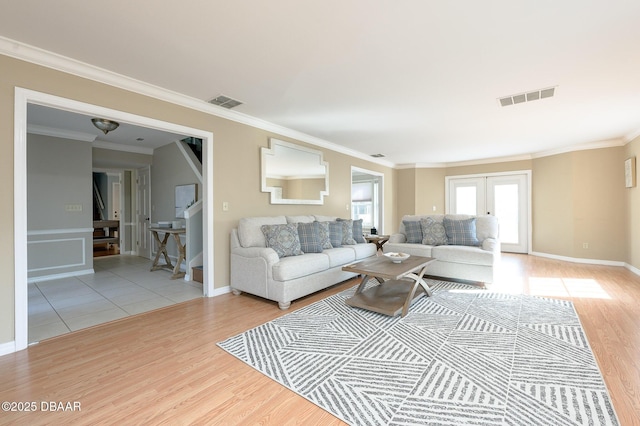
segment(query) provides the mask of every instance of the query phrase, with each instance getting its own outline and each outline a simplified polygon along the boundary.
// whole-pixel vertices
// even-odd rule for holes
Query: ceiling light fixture
[[[109,132],[114,130],[119,127],[119,123],[111,120],[99,118],[92,118],[91,120],[94,126],[100,130],[106,135]]]

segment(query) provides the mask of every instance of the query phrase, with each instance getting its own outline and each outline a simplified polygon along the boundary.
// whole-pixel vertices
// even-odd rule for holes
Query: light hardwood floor
[[[285,314],[274,303],[250,296],[226,294],[212,299],[199,299],[44,341],[21,352],[0,357],[0,401],[37,402],[38,412],[0,412],[0,424],[182,424],[343,425],[341,421],[219,349],[217,342]],[[640,278],[623,268],[577,264],[524,255],[504,255],[498,281],[492,290],[539,295],[573,300],[612,397],[621,425],[638,425],[640,416]],[[352,280],[293,303],[292,310],[316,301],[356,284],[358,280]],[[81,412],[41,412],[42,401],[80,403]]]

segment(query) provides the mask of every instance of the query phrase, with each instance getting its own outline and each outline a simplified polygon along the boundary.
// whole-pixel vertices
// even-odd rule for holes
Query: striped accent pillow
[[[301,249],[304,253],[321,253],[323,249],[320,238],[319,226],[318,222],[304,223],[297,223],[298,229],[298,233],[300,241]]]
[[[480,245],[476,235],[476,218],[472,218],[461,220],[455,220],[444,217],[444,223],[448,244],[453,245],[476,246]]]
[[[420,221],[403,221],[404,226],[407,239],[407,243],[416,243],[421,244],[423,238],[421,226]]]

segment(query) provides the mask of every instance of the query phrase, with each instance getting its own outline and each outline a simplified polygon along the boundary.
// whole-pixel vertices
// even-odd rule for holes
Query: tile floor
[[[94,259],[94,273],[75,277],[30,283],[28,288],[29,328],[29,343],[37,342],[41,340],[113,320],[197,298],[203,295],[202,284],[195,282],[187,282],[182,279],[170,280],[170,272],[162,270],[149,272],[151,260],[135,256],[122,255]]]

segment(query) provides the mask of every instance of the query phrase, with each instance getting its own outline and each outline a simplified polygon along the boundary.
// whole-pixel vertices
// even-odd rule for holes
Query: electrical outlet
[[[82,212],[83,208],[82,204],[65,204],[65,211],[68,212]]]
[[[583,243],[583,249],[588,249],[589,247],[588,243],[584,242],[586,243]]]
[[[348,204],[346,204],[346,210],[349,211],[350,209],[350,205]]]

